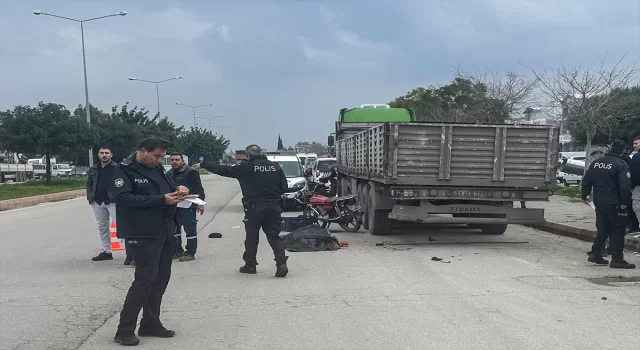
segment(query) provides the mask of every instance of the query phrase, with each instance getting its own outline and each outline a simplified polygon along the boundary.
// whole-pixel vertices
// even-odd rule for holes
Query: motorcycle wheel
[[[362,223],[362,221],[361,217],[350,210],[351,209],[346,208],[342,210],[346,212],[347,212],[346,218],[350,221],[349,222],[345,222],[343,221],[339,222],[339,226],[346,232],[350,232],[354,233],[359,231],[361,227]]]
[[[313,224],[319,226],[323,228],[328,228],[330,224],[330,222],[323,221],[319,220],[317,214],[309,209],[310,208],[305,208],[302,214],[306,217],[312,218],[313,222]]]

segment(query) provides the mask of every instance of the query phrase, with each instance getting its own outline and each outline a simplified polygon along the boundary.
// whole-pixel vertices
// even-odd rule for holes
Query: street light
[[[193,106],[176,102],[176,105],[190,107],[188,108],[192,108],[193,111],[194,127],[196,126],[196,117],[197,119],[195,112],[196,114],[196,109],[199,108],[209,106],[213,106],[213,104],[211,103],[203,105],[195,106]],[[208,119],[206,118],[201,118],[204,119]],[[221,115],[220,117],[222,117]]]
[[[88,90],[87,76],[86,59],[85,51],[84,34],[83,23],[100,19],[117,16],[127,16],[127,11],[121,11],[117,13],[83,20],[80,20],[48,13],[37,10],[33,10],[33,15],[44,15],[59,18],[76,22],[80,23],[81,29],[82,52],[83,58],[84,77],[85,93],[85,100],[86,115],[87,121],[89,125],[91,124],[90,109]],[[89,152],[89,166],[93,166],[93,150],[91,147],[88,152]]]
[[[195,122],[196,119],[203,119],[208,120],[208,127],[211,128],[211,120],[218,118],[223,118],[223,115],[206,118],[207,117],[199,117],[194,115],[194,128],[197,124]]]
[[[152,81],[134,78],[134,77],[127,78],[131,81],[139,81],[143,82],[152,83],[156,85],[157,98],[158,114],[159,118],[160,116],[160,109],[159,88],[159,84],[165,82],[178,79],[182,79],[184,77],[181,75],[175,77],[159,81]]]

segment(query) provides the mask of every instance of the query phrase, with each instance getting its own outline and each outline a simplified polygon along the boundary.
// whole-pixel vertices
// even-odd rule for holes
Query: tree
[[[440,122],[473,123],[502,123],[514,113],[534,100],[534,93],[537,80],[508,70],[503,76],[496,70],[487,69],[483,72],[468,74],[458,67],[455,71],[457,76],[450,84],[441,86],[432,86],[427,88],[419,87],[391,102],[391,107],[413,108],[420,121]]]
[[[454,67],[458,78],[466,80],[470,82],[479,90],[483,92],[482,98],[478,100],[473,111],[483,120],[490,120],[494,119],[497,122],[502,122],[517,113],[521,112],[527,107],[536,104],[537,100],[535,94],[538,83],[538,78],[524,75],[511,70],[506,70],[503,75],[498,69],[492,69],[486,66],[484,71],[479,70],[472,74],[466,72],[459,67]]]
[[[281,138],[280,133],[278,136],[278,140],[277,149],[278,151],[283,150],[285,150],[285,147],[283,146],[283,142]]]
[[[530,69],[540,82],[542,92],[553,102],[563,107],[563,122],[567,123],[570,131],[584,137],[586,144],[585,157],[589,159],[592,143],[598,134],[611,135],[634,114],[628,111],[628,105],[633,100],[621,93],[633,80],[637,72],[634,62],[624,65],[624,57],[618,61],[610,68],[606,68],[606,58],[599,60],[599,65],[594,67],[578,65],[563,65],[555,69],[550,69],[540,72]]]
[[[25,106],[17,106],[11,111],[2,112],[2,128],[6,130],[9,136],[7,141],[8,147],[11,151],[18,152],[44,154],[46,161],[46,186],[51,184],[51,164],[50,159],[52,155],[66,152],[89,149],[95,134],[85,120],[74,116],[63,106],[58,104],[39,102],[37,107]]]
[[[202,156],[208,162],[218,162],[223,158],[224,152],[231,143],[222,136],[218,136],[207,130],[195,127],[191,127],[189,131],[182,131],[175,142],[171,147],[171,152],[179,152],[188,156],[192,164],[199,162],[199,158]]]

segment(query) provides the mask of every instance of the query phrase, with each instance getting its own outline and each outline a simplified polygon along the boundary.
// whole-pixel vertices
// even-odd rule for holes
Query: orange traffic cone
[[[111,221],[110,228],[111,245],[111,249],[112,251],[125,250],[123,242],[121,242],[121,240],[117,238],[117,232],[116,225],[114,221]]]

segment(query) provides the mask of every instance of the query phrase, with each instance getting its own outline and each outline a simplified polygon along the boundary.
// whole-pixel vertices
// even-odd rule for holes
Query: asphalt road
[[[271,252],[264,238],[260,244],[258,275],[243,275],[238,272],[243,248],[242,210],[235,181],[205,176],[208,199],[207,214],[200,221],[199,251],[194,262],[175,262],[172,278],[163,302],[162,319],[166,326],[178,332],[173,339],[142,339],[141,348],[150,349],[509,349],[637,349],[640,324],[640,282],[610,282],[606,279],[618,276],[639,278],[640,270],[619,271],[586,263],[587,243],[514,225],[504,236],[490,236],[460,228],[408,228],[401,234],[385,237],[334,232],[339,239],[348,241],[351,247],[332,252],[288,253],[290,273],[285,279],[277,279]],[[90,262],[99,244],[91,211],[83,200],[75,200],[1,213],[0,338],[1,349],[120,349],[113,339],[122,302],[134,270],[122,265],[122,251],[113,262]],[[211,231],[224,234],[220,240],[205,237]],[[628,260],[640,265],[639,258],[628,253]],[[216,208],[222,209],[207,226]]]

